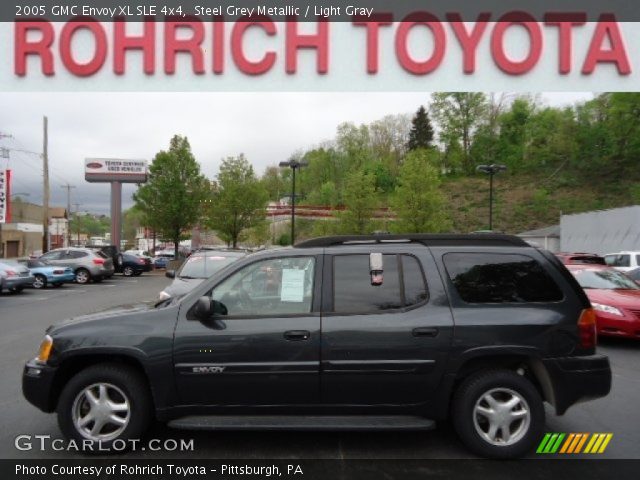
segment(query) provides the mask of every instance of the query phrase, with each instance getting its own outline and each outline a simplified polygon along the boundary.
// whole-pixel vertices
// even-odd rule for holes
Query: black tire
[[[465,379],[455,391],[451,413],[454,428],[462,441],[471,451],[483,457],[498,458],[516,458],[527,454],[541,440],[545,424],[545,414],[543,402],[535,386],[525,377],[509,370],[488,370],[473,375]],[[510,395],[514,393],[524,401],[511,408],[512,413],[516,407],[521,411],[529,410],[528,422],[524,419],[515,421],[508,427],[510,432],[514,428],[513,443],[505,445],[495,444],[484,438],[478,430],[489,432],[489,421],[481,415],[475,413],[476,405],[480,401],[480,407],[484,406],[481,399],[491,391],[493,395]],[[495,441],[504,442],[501,428]]]
[[[133,267],[129,266],[125,266],[123,269],[123,276],[128,276],[126,277],[133,276],[135,274]]]
[[[146,380],[138,371],[129,367],[115,364],[99,364],[86,368],[70,379],[63,389],[57,404],[57,417],[59,426],[64,436],[69,440],[74,439],[79,446],[84,442],[88,442],[92,448],[83,452],[90,453],[117,453],[127,449],[131,446],[130,440],[139,440],[148,429],[152,416],[153,405]],[[85,436],[76,426],[74,422],[74,412],[77,408],[81,412],[82,402],[88,405],[82,392],[87,388],[98,384],[105,384],[120,390],[128,402],[129,408],[127,424],[117,436],[100,440]],[[122,403],[117,391],[114,388],[108,399],[114,402]],[[101,431],[108,433],[108,424]],[[100,392],[99,387],[95,387],[95,392]],[[96,423],[88,423],[93,427]]]
[[[47,280],[45,276],[41,274],[35,274],[34,276],[36,280],[37,281],[34,281],[33,287],[37,289],[42,289],[46,288],[47,284]]]
[[[75,279],[76,283],[81,284],[85,284],[89,283],[91,279],[91,275],[89,271],[88,270],[83,268],[80,268],[76,270],[75,275],[76,275]]]

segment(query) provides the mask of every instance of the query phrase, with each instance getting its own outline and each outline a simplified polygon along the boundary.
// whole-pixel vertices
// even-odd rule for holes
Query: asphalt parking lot
[[[28,290],[18,295],[3,293],[0,297],[0,400],[2,427],[0,431],[0,458],[76,458],[80,455],[74,452],[34,449],[22,452],[14,446],[17,435],[49,435],[53,438],[60,438],[55,416],[42,413],[23,399],[21,392],[21,375],[24,362],[34,356],[45,329],[49,325],[69,317],[93,312],[117,305],[153,299],[169,281],[159,272],[131,278],[115,277],[100,284],[77,285],[69,283],[58,289]],[[443,458],[472,458],[445,422],[432,432],[374,433],[210,432],[189,432],[170,429],[162,425],[155,426],[149,437],[160,439],[193,439],[194,451],[180,452],[180,458],[278,459],[311,458],[338,459],[349,458],[372,459],[391,458],[414,459]],[[640,458],[640,428],[640,342],[606,340],[601,343],[600,351],[610,356],[614,376],[612,393],[608,397],[572,407],[564,417],[557,417],[547,408],[547,432],[588,432],[614,433],[606,452],[599,458]],[[126,458],[162,458],[166,453],[145,450],[126,454]]]

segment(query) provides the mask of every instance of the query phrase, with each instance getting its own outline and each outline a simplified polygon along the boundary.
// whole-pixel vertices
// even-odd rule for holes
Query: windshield
[[[242,256],[240,255],[228,255],[224,256],[219,254],[217,255],[201,255],[189,257],[179,272],[178,278],[183,278],[206,279],[224,267],[230,264]]]
[[[640,290],[640,286],[625,275],[620,272],[613,270],[593,270],[586,269],[582,270],[571,270],[580,285],[585,289],[611,289]]]

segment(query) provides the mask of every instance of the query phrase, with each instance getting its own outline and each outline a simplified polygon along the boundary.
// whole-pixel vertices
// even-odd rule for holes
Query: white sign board
[[[9,196],[9,176],[7,170],[0,170],[0,224],[6,223],[9,205],[8,206]]]
[[[294,302],[299,303],[304,301],[304,282],[305,270],[283,269],[282,272],[281,302]]]
[[[146,160],[115,159],[103,158],[87,158],[85,161],[85,180],[89,182],[108,182],[117,181],[127,183],[142,183],[146,182],[147,172],[147,164]]]

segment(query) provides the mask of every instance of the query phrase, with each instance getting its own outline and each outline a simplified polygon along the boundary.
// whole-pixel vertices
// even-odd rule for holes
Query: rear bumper
[[[547,359],[543,361],[551,380],[554,396],[554,406],[558,415],[564,414],[569,407],[577,403],[606,396],[610,392],[612,376],[608,358],[601,354],[581,357],[571,357]]]
[[[52,399],[53,398],[52,391],[54,377],[56,368],[40,364],[33,360],[31,360],[24,365],[22,384],[22,389],[24,397],[27,401],[41,410],[48,413],[52,412],[55,408]]]
[[[34,282],[35,278],[32,276],[28,277],[11,277],[5,278],[4,287],[8,289],[19,287],[23,287],[32,286]]]

